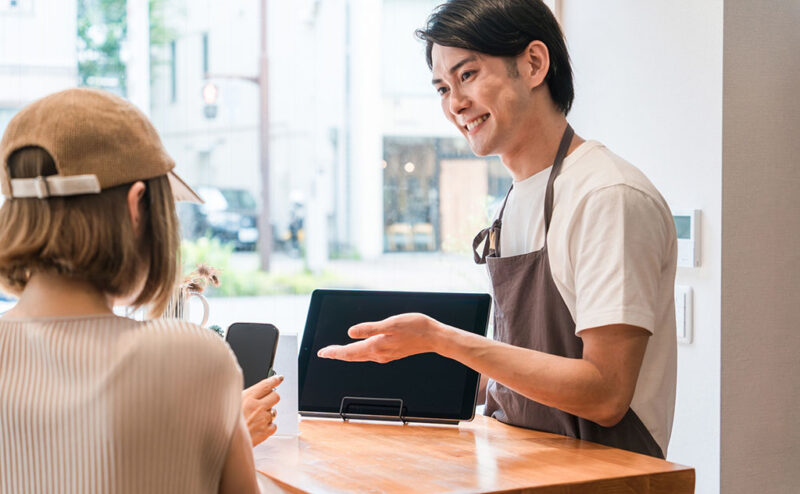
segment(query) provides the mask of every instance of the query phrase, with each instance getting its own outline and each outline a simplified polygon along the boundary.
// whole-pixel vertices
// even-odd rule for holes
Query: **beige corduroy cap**
[[[111,187],[167,175],[176,201],[202,202],[199,196],[173,172],[175,164],[166,151],[154,127],[145,115],[129,102],[109,92],[85,88],[76,88],[55,93],[38,100],[25,107],[11,119],[0,142],[0,183],[3,195],[9,198],[26,198],[94,194]],[[58,174],[45,177],[13,179],[8,174],[8,159],[15,151],[28,146],[42,147],[53,158]]]

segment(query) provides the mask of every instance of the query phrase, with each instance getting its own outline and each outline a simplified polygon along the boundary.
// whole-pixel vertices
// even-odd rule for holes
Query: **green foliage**
[[[126,73],[125,66],[120,57],[120,50],[127,31],[126,0],[78,0],[78,51],[79,55],[78,68],[80,85],[85,86],[100,87],[117,92],[126,95]],[[116,80],[116,84],[111,84],[112,80]]]
[[[121,58],[121,51],[127,35],[127,17],[126,0],[78,0],[77,10],[78,42],[79,59],[78,64],[79,82],[81,86],[98,87],[116,92],[124,97],[127,93],[127,80],[126,67]],[[170,29],[166,20],[166,0],[148,0],[149,10],[150,61],[151,75],[154,67],[168,62],[159,48],[176,38],[174,30]]]
[[[208,287],[208,296],[250,296],[284,294],[307,294],[317,288],[324,286],[330,286],[338,281],[338,277],[329,272],[316,275],[305,269],[297,272],[285,273],[269,273],[255,269],[246,269],[232,266],[231,261],[233,250],[233,244],[225,244],[214,238],[201,238],[195,241],[183,240],[181,254],[185,273],[193,271],[198,264],[206,264],[219,270],[220,287]]]
[[[226,244],[215,238],[202,237],[194,241],[184,240],[181,245],[181,256],[185,272],[191,272],[198,264],[206,264],[220,271],[220,273],[228,271],[234,247],[232,244]]]
[[[323,271],[319,276],[308,270],[304,270],[296,273],[283,273],[270,276],[273,293],[296,294],[309,294],[315,289],[333,285],[339,281],[339,277],[328,271]]]
[[[329,255],[330,259],[335,260],[349,260],[358,261],[362,260],[362,256],[355,248],[349,247],[339,247],[331,250]]]
[[[150,29],[149,33],[151,46],[155,46],[164,45],[176,38],[176,34],[173,29],[169,28],[166,21],[166,0],[149,0],[149,9]]]
[[[170,42],[177,38],[176,32],[167,24],[167,12],[166,8],[167,0],[149,0],[150,40],[150,61],[151,83],[153,79],[156,68],[167,64],[171,61],[164,47]]]

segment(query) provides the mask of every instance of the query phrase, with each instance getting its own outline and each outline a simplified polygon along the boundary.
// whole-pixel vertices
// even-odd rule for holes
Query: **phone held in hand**
[[[275,374],[273,367],[278,341],[279,331],[274,325],[263,323],[249,323],[239,322],[231,325],[226,332],[226,340],[236,357],[244,377],[244,388],[248,388],[262,380]]]

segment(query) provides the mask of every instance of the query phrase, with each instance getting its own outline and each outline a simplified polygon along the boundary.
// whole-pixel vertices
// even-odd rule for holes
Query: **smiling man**
[[[477,156],[498,155],[513,178],[513,185],[492,225],[479,233],[474,242],[476,262],[487,265],[494,292],[494,341],[448,326],[421,314],[405,314],[352,327],[348,334],[360,342],[320,349],[319,356],[351,361],[385,362],[424,352],[436,352],[477,370],[488,383],[485,413],[505,423],[562,434],[663,458],[669,441],[674,411],[676,374],[676,341],[673,290],[676,266],[676,237],[670,209],[656,189],[640,171],[597,142],[576,136],[566,120],[574,96],[571,66],[561,30],[549,9],[539,0],[452,0],[438,8],[418,35],[427,45],[427,59],[445,116],[461,131]]]

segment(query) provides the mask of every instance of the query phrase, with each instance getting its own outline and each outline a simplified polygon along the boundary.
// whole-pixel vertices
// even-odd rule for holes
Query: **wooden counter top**
[[[695,474],[694,469],[654,458],[575,439],[509,426],[483,416],[476,416],[475,420],[458,426],[405,425],[386,423],[346,422],[323,419],[303,419],[300,423],[300,435],[296,438],[270,438],[262,447],[256,466],[273,488],[267,491],[323,493],[364,492],[404,493],[471,492],[579,493],[690,493],[694,491]]]

